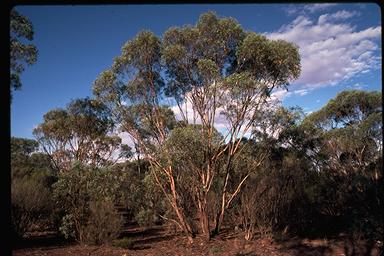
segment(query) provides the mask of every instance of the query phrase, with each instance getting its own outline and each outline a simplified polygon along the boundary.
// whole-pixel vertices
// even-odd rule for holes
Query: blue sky
[[[114,57],[120,54],[121,48],[126,41],[131,39],[141,30],[150,30],[159,36],[171,26],[180,26],[186,24],[195,24],[200,14],[211,10],[224,17],[233,16],[245,29],[261,33],[272,39],[284,39],[295,43],[299,46],[302,59],[302,73],[299,79],[290,86],[288,91],[281,90],[274,93],[274,97],[279,98],[285,106],[301,106],[307,114],[318,109],[339,92],[346,89],[381,90],[382,86],[381,69],[381,15],[379,6],[375,4],[225,4],[133,5],[54,6],[19,6],[15,8],[32,21],[35,32],[34,43],[39,51],[38,60],[34,65],[27,67],[21,77],[23,85],[22,90],[14,92],[11,108],[11,136],[33,138],[32,129],[41,122],[44,114],[54,108],[65,107],[71,99],[92,96],[92,84],[100,72],[110,67]]]

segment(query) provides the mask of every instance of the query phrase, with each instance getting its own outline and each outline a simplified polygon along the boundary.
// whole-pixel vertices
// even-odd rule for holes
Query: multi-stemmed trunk
[[[170,186],[172,198],[171,203],[172,207],[174,210],[180,223],[181,227],[183,231],[186,235],[189,242],[189,243],[193,243],[193,239],[195,235],[189,223],[188,222],[186,217],[181,207],[179,207],[177,200],[177,195],[175,183],[173,176],[170,176]]]
[[[199,207],[199,219],[201,231],[204,237],[207,241],[209,241],[211,237],[210,233],[209,216],[207,201],[207,195],[205,192],[201,197],[198,203]]]

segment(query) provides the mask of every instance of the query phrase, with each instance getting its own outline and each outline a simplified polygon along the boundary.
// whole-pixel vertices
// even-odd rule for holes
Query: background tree
[[[21,73],[23,72],[26,64],[31,65],[35,63],[37,59],[38,51],[34,45],[30,44],[26,44],[25,41],[33,41],[34,32],[32,24],[28,18],[22,15],[14,9],[12,9],[10,15],[10,87],[11,91],[20,89],[22,85],[20,78]]]
[[[114,124],[110,118],[107,109],[101,104],[93,100],[87,98],[85,99],[72,100],[66,109],[58,109],[52,110],[44,115],[44,122],[36,127],[33,132],[42,149],[49,155],[56,170],[61,171],[70,168],[73,162],[77,161],[84,164],[88,164],[92,166],[104,166],[112,164],[119,158],[119,154],[118,150],[121,149],[120,156],[128,156],[126,151],[130,151],[130,147],[126,147],[121,148],[121,138],[112,134],[114,128]]]
[[[287,130],[297,127],[303,117],[302,111],[296,108],[288,109],[281,107],[269,109],[259,113],[259,117],[258,125],[253,131],[253,139],[247,142],[244,148],[239,155],[235,158],[233,163],[234,169],[234,179],[241,179],[245,174],[249,175],[249,180],[244,186],[244,190],[229,211],[235,214],[236,217],[234,222],[241,225],[244,232],[246,240],[251,240],[256,234],[263,235],[269,235],[284,226],[286,213],[290,209],[292,201],[298,191],[295,184],[303,182],[300,177],[305,175],[306,161],[299,154],[287,147],[284,135]],[[262,154],[268,151],[268,155],[260,165],[254,165],[254,159],[259,159],[258,155]]]
[[[335,217],[338,216],[344,220],[347,227],[351,229],[351,233],[359,235],[366,235],[370,233],[376,236],[383,233],[383,227],[376,222],[383,211],[383,179],[381,170],[382,160],[382,97],[381,92],[370,92],[353,90],[339,93],[336,97],[328,102],[326,106],[308,116],[303,122],[303,126],[321,138],[318,142],[318,149],[315,155],[317,159],[317,169],[321,170],[319,181],[331,189],[327,189],[320,184],[313,187],[315,193],[321,194],[323,199],[318,205],[320,213]],[[365,219],[365,224],[361,225],[361,219]]]

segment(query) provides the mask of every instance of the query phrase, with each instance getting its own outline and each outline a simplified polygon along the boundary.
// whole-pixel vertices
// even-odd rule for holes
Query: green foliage
[[[269,138],[254,143],[244,148],[241,153],[234,161],[233,167],[239,178],[243,177],[250,170],[254,170],[248,181],[245,185],[242,193],[239,197],[237,204],[232,210],[238,216],[241,223],[247,240],[251,239],[256,235],[262,236],[269,235],[283,227],[287,224],[287,214],[292,206],[296,197],[300,195],[300,188],[297,184],[302,184],[306,176],[305,172],[306,162],[303,158],[281,147],[279,140]],[[259,154],[265,150],[269,151],[268,157],[259,165],[255,166],[253,159]],[[279,117],[281,109],[275,112]],[[282,126],[286,129],[290,126]]]
[[[179,168],[182,170],[186,170],[190,169],[194,167],[202,166],[204,164],[205,148],[205,143],[208,139],[208,131],[203,130],[201,125],[186,125],[188,126],[175,128],[170,135],[161,151],[171,153],[170,160],[175,168]],[[212,136],[213,150],[218,147],[221,140],[222,140],[222,136],[215,128]]]
[[[138,104],[127,107],[123,112],[121,117],[122,119],[122,124],[126,129],[135,130],[142,141],[151,150],[159,134],[158,127],[160,122],[164,129],[164,132],[168,133],[175,127],[176,121],[174,114],[171,109],[167,106],[163,106],[157,109],[157,120],[155,120],[153,116],[147,114],[153,111],[151,105],[142,104]]]
[[[121,184],[124,179],[124,174],[106,168],[102,169],[97,169],[82,165],[78,163],[73,165],[72,170],[65,172],[59,174],[59,180],[53,185],[56,199],[64,207],[70,207],[75,204],[84,205],[89,198],[92,201],[96,201],[104,199],[108,199],[114,201],[118,198]],[[76,200],[71,200],[72,198]]]
[[[381,93],[377,92],[351,91],[345,91],[340,93],[323,108],[307,117],[302,123],[307,127],[314,127],[312,129],[324,138],[320,143],[321,147],[320,153],[328,157],[323,162],[327,169],[346,174],[349,172],[355,173],[360,172],[366,175],[376,175],[369,166],[378,159],[382,150],[382,118]]]
[[[20,89],[22,85],[20,79],[20,75],[24,70],[25,64],[31,65],[35,63],[37,59],[38,51],[34,45],[30,44],[26,44],[22,41],[29,41],[33,40],[34,33],[32,24],[28,18],[24,16],[19,13],[13,8],[10,13],[10,82],[11,90],[16,90]]]
[[[151,226],[159,220],[159,214],[163,215],[167,208],[164,198],[161,191],[149,170],[149,162],[142,160],[138,161],[137,161],[121,164],[115,167],[124,171],[125,178],[121,187],[122,201],[129,211],[134,220],[141,226]]]
[[[282,40],[274,41],[269,40],[264,36],[252,32],[248,33],[243,42],[237,51],[237,57],[239,61],[239,65],[241,69],[250,71],[254,77],[268,81],[275,81],[279,84],[284,85],[288,85],[290,80],[297,79],[300,73],[300,57],[298,51],[298,47]]]
[[[232,218],[235,222],[243,221],[243,229],[250,238],[254,234],[261,234],[266,231],[276,233],[287,231],[292,234],[315,237],[331,237],[343,232],[350,234],[353,239],[377,239],[382,235],[383,227],[378,222],[382,217],[382,200],[383,180],[380,172],[382,147],[380,141],[382,122],[381,117],[381,107],[375,99],[379,99],[377,91],[372,93],[352,91],[341,93],[322,109],[308,116],[302,121],[302,114],[296,110],[279,109],[259,116],[263,121],[258,129],[254,131],[258,139],[253,150],[245,148],[233,164],[240,176],[244,170],[251,168],[252,156],[259,150],[266,147],[270,150],[269,156],[250,179],[233,209]],[[280,131],[271,138],[271,133],[263,127]],[[324,125],[336,120],[338,124],[333,126]]]

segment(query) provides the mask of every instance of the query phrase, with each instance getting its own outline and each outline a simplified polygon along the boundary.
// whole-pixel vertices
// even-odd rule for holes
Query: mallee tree
[[[96,99],[106,104],[113,114],[115,121],[119,123],[122,131],[127,132],[138,146],[140,152],[151,164],[154,177],[164,193],[175,213],[176,220],[191,242],[197,232],[203,233],[208,240],[212,234],[219,231],[226,211],[240,191],[251,173],[246,173],[230,192],[228,184],[232,181],[233,161],[244,145],[239,139],[247,135],[251,140],[258,125],[258,115],[267,107],[271,93],[274,89],[287,86],[300,75],[300,57],[296,45],[280,40],[274,41],[256,33],[244,31],[240,24],[232,18],[221,18],[210,12],[200,16],[196,26],[171,27],[159,38],[151,32],[143,31],[123,46],[121,55],[116,57],[111,68],[101,73],[94,85],[94,92]],[[168,105],[178,105],[178,127],[186,128],[198,124],[195,128],[203,139],[199,142],[201,159],[198,163],[191,161],[183,166],[182,172],[189,172],[195,190],[192,195],[200,225],[196,228],[180,203],[181,183],[178,178],[180,165],[176,166],[170,158],[174,153],[168,145],[176,121]],[[218,195],[216,201],[217,209],[209,209],[208,198],[214,186]],[[226,128],[220,130],[223,136],[218,141],[215,128],[219,118],[227,124]],[[255,168],[261,164],[266,155],[266,151],[254,159]],[[168,156],[168,160],[164,161],[164,156]]]

